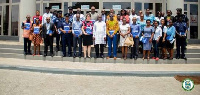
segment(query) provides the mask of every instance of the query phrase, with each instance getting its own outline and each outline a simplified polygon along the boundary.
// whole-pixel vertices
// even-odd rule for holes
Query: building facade
[[[68,7],[71,6],[73,7],[75,14],[76,12],[76,8],[80,7],[82,11],[83,15],[90,11],[90,6],[95,6],[98,13],[100,13],[102,9],[105,9],[107,14],[112,7],[114,9],[116,14],[120,12],[121,9],[135,9],[137,14],[139,10],[142,10],[144,14],[145,13],[145,9],[150,9],[151,13],[155,15],[157,11],[160,11],[165,13],[168,9],[172,10],[174,17],[176,14],[176,8],[181,8],[183,9],[183,13],[187,15],[189,19],[190,32],[188,34],[188,39],[200,39],[200,28],[198,22],[200,22],[200,15],[198,15],[200,12],[200,0],[122,0],[124,1],[118,0],[66,0],[0,0],[0,38],[15,39],[20,40],[18,41],[23,41],[21,35],[22,35],[21,22],[24,21],[27,14],[34,16],[36,10],[39,10],[41,15],[45,12],[45,7],[49,6],[50,7],[57,10],[62,10],[64,14],[68,12]]]

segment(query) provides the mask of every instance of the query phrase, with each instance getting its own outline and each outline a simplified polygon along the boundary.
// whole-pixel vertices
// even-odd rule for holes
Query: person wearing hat
[[[57,17],[57,10],[54,10],[53,13],[52,20],[54,24]]]
[[[186,36],[188,29],[186,28],[186,30],[185,32],[185,27],[187,27],[189,27],[189,20],[187,16],[183,14],[182,13],[182,9],[180,8],[175,9],[177,10],[177,14],[174,19],[175,24],[173,25],[177,28],[178,28],[176,35],[176,41],[177,53],[176,58],[179,59],[180,57],[183,59],[186,59],[184,52],[186,48],[187,44],[186,41],[187,37]],[[181,47],[182,56],[181,57],[180,55],[180,45]],[[185,25],[186,23],[186,26]]]
[[[69,13],[65,14],[65,20],[62,24],[62,27],[60,28],[61,32],[62,40],[62,49],[63,55],[61,56],[66,57],[66,43],[68,47],[68,56],[71,57],[72,56],[71,52],[72,54],[71,43],[71,39],[72,39],[70,35],[71,31],[72,33],[71,27],[72,29],[72,24],[69,20],[69,14],[67,14]]]
[[[49,17],[50,17],[50,22],[52,22],[52,16],[54,15],[50,13],[50,7],[45,7],[46,11],[47,12],[43,14],[42,20],[42,24],[46,23],[46,18]]]
[[[62,11],[57,11],[58,15],[58,17],[56,18],[54,23],[56,27],[56,34],[55,32],[56,40],[56,51],[60,51],[59,45],[60,43],[60,39],[62,31],[59,29],[62,28],[62,24],[65,20],[62,16]],[[61,41],[61,43],[62,43],[62,42]]]
[[[80,20],[83,21],[85,20],[85,16],[82,14],[81,13],[81,9],[79,8],[77,8],[77,14],[80,14]],[[76,21],[76,13],[73,17],[73,21]]]

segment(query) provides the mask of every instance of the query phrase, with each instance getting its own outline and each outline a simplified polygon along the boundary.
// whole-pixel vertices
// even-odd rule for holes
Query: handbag
[[[124,43],[125,44],[129,46],[134,45],[133,37],[127,37]]]
[[[33,34],[30,34],[29,36],[29,40],[31,40],[32,42],[33,38]]]

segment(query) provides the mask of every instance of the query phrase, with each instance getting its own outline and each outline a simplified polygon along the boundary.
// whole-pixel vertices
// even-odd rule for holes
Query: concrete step
[[[63,61],[78,62],[95,63],[119,63],[136,64],[198,64],[200,63],[200,59],[198,58],[188,58],[188,60],[179,59],[167,60],[160,59],[159,61],[154,61],[156,60],[151,59],[148,61],[147,59],[143,60],[142,58],[138,58],[137,60],[131,59],[124,60],[120,58],[118,58],[115,60],[113,60],[113,58],[108,59],[104,58],[105,59],[101,58],[88,58],[84,59],[83,57],[81,58],[75,57],[77,58],[69,57],[63,57],[59,56],[49,57],[51,56],[43,57],[42,55],[38,56],[39,55],[34,56],[30,55],[25,56],[22,54],[6,53],[2,53],[1,52],[0,57],[5,58],[13,58],[29,60],[42,60],[46,61],[44,60],[53,61]]]

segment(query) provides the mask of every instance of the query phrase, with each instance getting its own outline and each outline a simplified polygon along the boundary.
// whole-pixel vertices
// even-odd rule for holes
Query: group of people
[[[177,53],[176,57],[177,59],[181,58],[186,59],[185,53],[186,45],[186,39],[188,28],[188,19],[186,15],[182,14],[182,9],[177,8],[177,16],[172,16],[171,10],[167,10],[167,15],[165,16],[162,12],[157,12],[156,16],[150,13],[150,9],[146,9],[145,14],[141,11],[137,14],[136,14],[134,9],[128,10],[122,9],[120,14],[115,14],[113,9],[110,9],[110,13],[107,15],[105,14],[105,10],[103,9],[100,14],[97,13],[94,6],[91,6],[91,11],[85,15],[81,14],[81,9],[77,7],[77,13],[74,15],[72,7],[69,7],[69,12],[64,15],[65,17],[62,16],[62,11],[58,11],[50,12],[50,7],[46,7],[46,13],[41,17],[39,11],[36,11],[36,16],[34,16],[32,20],[28,14],[25,21],[22,24],[23,33],[24,41],[24,54],[32,54],[30,49],[31,45],[31,41],[34,45],[34,50],[33,55],[41,55],[40,54],[40,44],[44,42],[44,56],[47,56],[48,46],[50,46],[50,54],[53,58],[53,44],[54,36],[56,39],[56,51],[60,51],[60,46],[62,46],[62,56],[66,58],[67,52],[69,57],[82,57],[82,46],[84,54],[83,57],[86,58],[91,58],[91,47],[94,43],[96,55],[95,58],[104,58],[104,49],[107,44],[108,46],[108,54],[106,58],[108,59],[112,57],[116,60],[117,56],[117,52],[119,48],[122,53],[122,59],[127,59],[127,54],[129,46],[131,49],[131,54],[130,59],[134,58],[135,60],[138,58],[139,48],[141,46],[143,54],[143,61],[146,57],[147,52],[147,60],[151,59],[150,58],[150,53],[152,49],[154,52],[152,59],[159,60],[160,56],[160,49],[162,52],[161,58],[166,59],[172,60],[174,52],[174,43],[176,39],[176,47]],[[125,43],[126,39],[132,37],[134,44],[130,46]],[[169,53],[169,57],[167,57],[167,50]],[[66,50],[66,44],[68,48],[68,52]],[[79,53],[76,52],[77,46]],[[73,47],[73,54],[72,51],[72,45]],[[38,50],[37,54],[36,54],[36,50]]]

